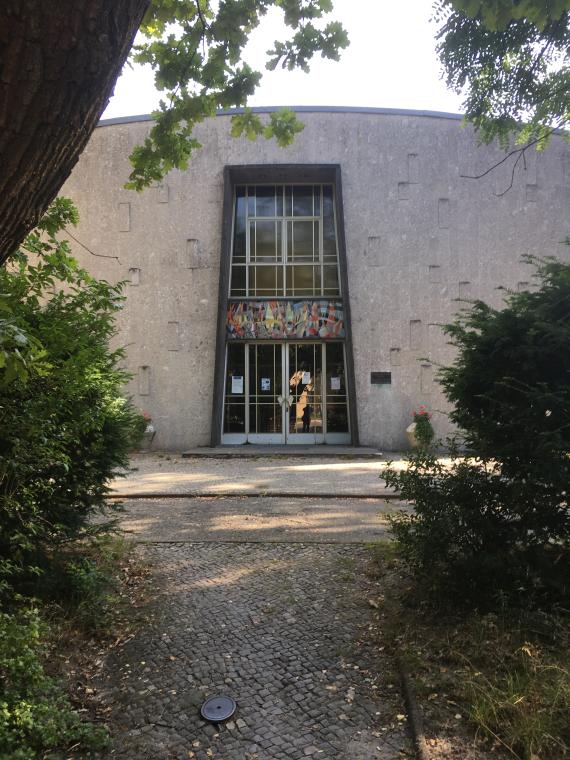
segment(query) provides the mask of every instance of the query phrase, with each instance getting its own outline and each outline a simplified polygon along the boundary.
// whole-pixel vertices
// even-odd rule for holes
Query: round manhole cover
[[[203,703],[201,709],[201,716],[206,720],[212,722],[221,722],[229,719],[234,713],[237,706],[235,700],[227,696],[222,695],[209,698]]]

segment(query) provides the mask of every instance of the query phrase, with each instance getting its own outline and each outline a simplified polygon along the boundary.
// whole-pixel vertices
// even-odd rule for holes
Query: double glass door
[[[344,351],[343,343],[258,343],[229,343],[227,349],[223,443],[283,444],[288,443],[350,443],[350,437]]]

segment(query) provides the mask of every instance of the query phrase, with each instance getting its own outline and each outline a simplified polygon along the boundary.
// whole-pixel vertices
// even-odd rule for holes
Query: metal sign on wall
[[[228,339],[337,339],[345,337],[344,313],[342,302],[332,300],[320,299],[318,300],[273,300],[233,301],[228,304],[226,330]]]

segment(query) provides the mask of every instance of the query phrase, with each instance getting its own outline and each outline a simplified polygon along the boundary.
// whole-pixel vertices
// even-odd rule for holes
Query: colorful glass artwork
[[[290,301],[264,300],[258,301],[230,302],[228,309],[226,329],[228,339],[300,339],[304,338],[325,339],[337,339],[345,337],[343,302],[326,300],[308,301]]]

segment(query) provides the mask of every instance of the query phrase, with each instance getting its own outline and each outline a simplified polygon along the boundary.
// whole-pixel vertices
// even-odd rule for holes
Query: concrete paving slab
[[[393,495],[380,476],[386,465],[385,461],[335,459],[330,461],[312,457],[302,458],[274,459],[267,456],[249,459],[183,458],[177,454],[136,454],[131,461],[131,469],[126,473],[126,477],[115,480],[112,485],[112,493],[130,496],[158,493],[162,495],[193,494],[213,495],[236,494],[250,495],[269,494],[302,494],[315,496],[332,495],[343,497],[354,495],[382,498]],[[393,463],[395,467],[405,467],[405,461],[398,460]]]
[[[407,508],[403,502],[387,502],[376,499],[343,499],[237,498],[229,499],[208,497],[189,499],[134,499],[124,503],[123,510],[119,515],[121,529],[128,536],[140,542],[178,542],[185,541],[224,542],[296,542],[367,543],[388,537],[388,515]]]

